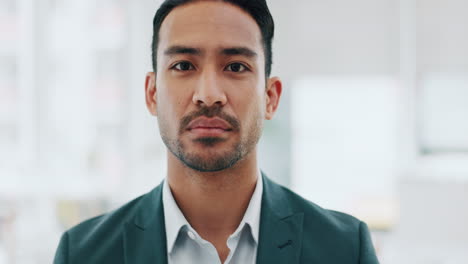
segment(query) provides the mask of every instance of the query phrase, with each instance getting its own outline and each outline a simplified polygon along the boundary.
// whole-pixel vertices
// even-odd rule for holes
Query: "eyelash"
[[[192,70],[195,68],[192,63],[191,63],[187,61],[180,61],[175,64],[170,68],[171,70],[182,71],[187,71]],[[242,73],[248,71],[250,71],[249,66],[248,68],[245,64],[238,62],[234,62],[229,64],[223,69],[225,69],[233,65],[237,64],[244,68],[242,71],[238,71],[238,72],[231,71],[231,72],[238,73]],[[176,68],[182,64],[183,63],[188,63],[190,69],[188,70],[184,70],[178,69]]]
[[[171,70],[182,71],[189,71],[187,70],[185,70],[177,69],[177,66],[179,66],[183,63],[188,63],[190,68],[191,68],[190,70],[193,70],[195,68],[192,63],[191,63],[187,61],[182,61],[178,62],[175,64],[170,68]]]
[[[241,73],[246,71],[250,71],[250,70],[245,64],[238,62],[235,62],[231,63],[225,67],[225,69],[233,65],[237,64],[244,68],[242,71],[241,71],[235,73]],[[234,72],[233,70],[232,72]]]

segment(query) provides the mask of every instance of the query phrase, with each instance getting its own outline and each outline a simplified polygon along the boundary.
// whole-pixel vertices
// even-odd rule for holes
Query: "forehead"
[[[217,49],[222,47],[241,46],[247,47],[256,51],[259,55],[262,49],[261,40],[261,32],[255,20],[246,12],[237,6],[221,1],[196,1],[174,8],[164,20],[161,26],[159,34],[159,38],[158,53],[165,47],[175,45],[191,46],[203,49]]]

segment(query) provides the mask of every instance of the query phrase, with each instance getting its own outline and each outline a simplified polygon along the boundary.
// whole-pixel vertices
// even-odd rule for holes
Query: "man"
[[[260,172],[257,163],[257,143],[260,137],[264,119],[271,119],[277,109],[282,90],[281,81],[276,77],[269,77],[271,68],[271,44],[273,36],[273,21],[264,0],[206,0],[202,1],[178,0],[166,0],[155,14],[153,44],[153,72],[147,73],[145,89],[146,104],[151,114],[157,117],[161,136],[168,150],[167,161],[168,170],[166,180],[150,192],[111,212],[86,221],[71,229],[62,236],[54,263],[128,263],[289,263],[364,263],[369,264],[378,263],[366,224],[348,215],[323,209],[273,182]]]

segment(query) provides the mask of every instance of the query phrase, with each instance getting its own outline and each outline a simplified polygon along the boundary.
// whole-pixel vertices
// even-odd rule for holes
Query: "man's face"
[[[264,118],[270,119],[277,105],[271,108],[271,92],[266,82],[264,69],[265,62],[260,29],[253,18],[236,6],[216,1],[198,1],[177,7],[168,14],[160,28],[157,55],[157,73],[148,73],[146,85],[146,95],[147,105],[151,112],[157,116],[162,139],[170,151],[174,155],[187,166],[198,171],[219,171],[230,167],[250,153],[256,146],[261,134]],[[277,103],[281,89],[281,84],[274,84],[278,98],[272,100]]]

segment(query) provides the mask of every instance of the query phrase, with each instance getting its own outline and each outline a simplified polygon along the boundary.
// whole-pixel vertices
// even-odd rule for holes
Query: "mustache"
[[[225,121],[231,126],[233,131],[238,131],[240,128],[240,123],[237,119],[230,115],[223,112],[222,107],[218,105],[215,105],[211,107],[203,107],[198,110],[194,111],[190,113],[186,116],[181,119],[180,124],[179,134],[182,134],[186,129],[190,122],[197,118],[204,116],[208,118],[218,117]]]

